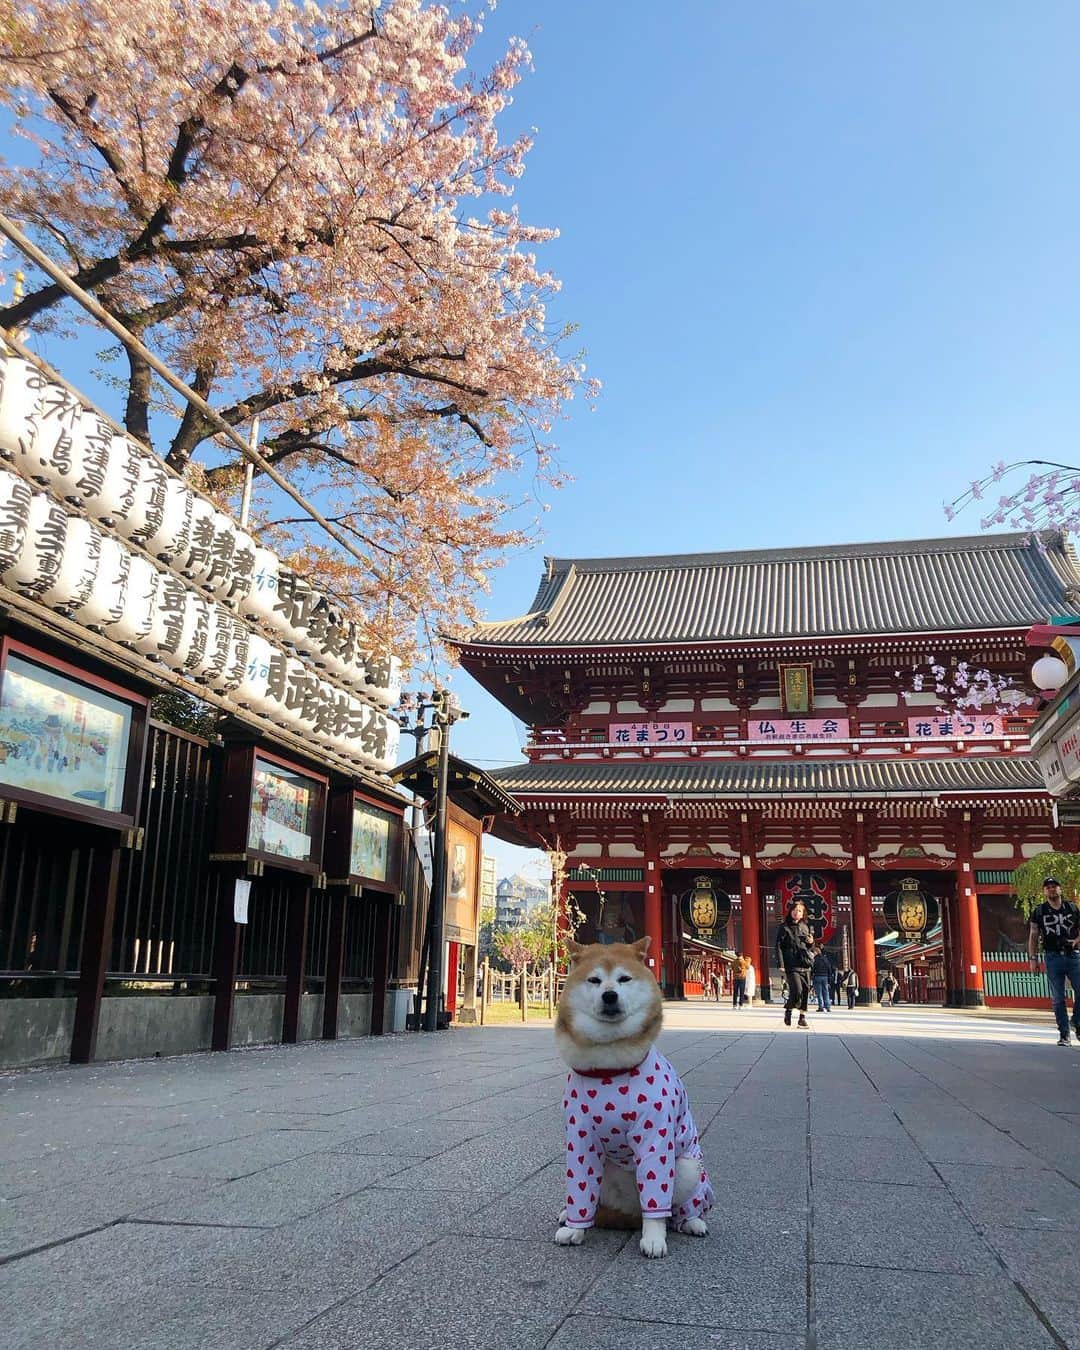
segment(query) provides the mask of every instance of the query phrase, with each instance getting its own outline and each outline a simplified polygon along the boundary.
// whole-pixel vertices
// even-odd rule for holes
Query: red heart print
[[[643,1191],[644,1187],[644,1183],[640,1182],[637,1182],[639,1191]]]
[[[583,1192],[587,1189],[587,1184],[585,1180],[578,1182],[578,1189]]]
[[[615,1109],[615,1104],[612,1102],[607,1102],[604,1107],[605,1112],[613,1112]]]
[[[642,1141],[642,1136],[638,1135],[633,1137],[634,1142],[640,1144]]]
[[[599,1125],[603,1123],[603,1117],[599,1115],[594,1115],[592,1118],[595,1124]]]
[[[591,1099],[596,1098],[598,1090],[594,1089],[590,1089],[586,1091],[588,1096]]]
[[[699,1207],[701,1202],[699,1198],[695,1197],[691,1200],[694,1207]]]
[[[654,1181],[657,1179],[655,1171],[649,1170],[646,1175],[646,1180],[650,1181]]]
[[[568,1178],[572,1179],[574,1175],[572,1169],[567,1169],[566,1174]]]
[[[576,1089],[571,1089],[570,1095],[571,1099],[577,1099],[578,1095]]]
[[[590,1166],[587,1171],[587,1176],[594,1176],[594,1167]]]
[[[661,1183],[661,1190],[666,1193],[668,1189],[668,1183]]]
[[[601,1080],[602,1085],[610,1086],[612,1083],[612,1078],[606,1077]]]
[[[657,1208],[657,1202],[655,1198],[650,1198],[648,1202],[648,1208],[653,1209]]]
[[[663,1109],[663,1105],[661,1101],[657,1101],[653,1103],[654,1108],[659,1114]]]
[[[584,1155],[578,1155],[578,1160],[580,1164],[584,1164],[585,1160]]]
[[[579,1208],[579,1215],[584,1218],[588,1216],[588,1210],[585,1208]]]
[[[666,1165],[666,1155],[662,1155],[658,1158],[661,1165]]]
[[[581,1139],[587,1137],[587,1131],[579,1128],[578,1134]]]
[[[662,1137],[666,1137],[668,1132],[666,1128],[661,1128],[663,1129],[658,1130],[658,1134]]]
[[[621,1085],[618,1090],[619,1090],[620,1094],[625,1095],[629,1093],[629,1085]]]
[[[655,1080],[653,1075],[648,1075],[646,1078],[646,1082],[651,1085],[652,1085]]]
[[[577,1124],[575,1116],[572,1115],[568,1119],[568,1123],[572,1126]]]
[[[650,1130],[654,1127],[654,1123],[650,1120],[646,1120],[644,1123],[644,1127],[646,1130]]]
[[[637,1099],[638,1103],[641,1104],[647,1102],[648,1099],[646,1095],[639,1093]]]

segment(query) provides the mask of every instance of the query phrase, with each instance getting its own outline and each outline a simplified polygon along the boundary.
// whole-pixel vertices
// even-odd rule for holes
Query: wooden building
[[[501,819],[495,830],[510,840],[566,850],[569,888],[587,917],[584,936],[612,940],[650,934],[657,974],[669,995],[695,992],[703,969],[723,949],[752,954],[765,998],[780,991],[770,949],[785,900],[802,893],[837,961],[858,969],[864,1002],[875,996],[880,941],[892,930],[913,943],[940,924],[944,940],[938,980],[912,980],[929,997],[960,1006],[985,1002],[984,952],[1009,952],[1024,932],[1010,899],[1009,873],[1021,860],[1052,847],[1075,847],[1074,830],[1055,830],[1048,796],[1029,752],[1028,729],[1036,708],[946,716],[935,692],[913,692],[913,671],[934,658],[950,670],[964,661],[1027,684],[1025,636],[1032,623],[1075,610],[1080,566],[1061,535],[1043,533],[660,557],[548,560],[532,607],[522,617],[479,625],[458,646],[463,666],[529,728],[525,762],[495,776],[525,809],[519,820]]]

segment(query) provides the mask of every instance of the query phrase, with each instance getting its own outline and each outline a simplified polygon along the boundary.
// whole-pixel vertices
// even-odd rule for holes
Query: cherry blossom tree
[[[976,503],[983,503],[980,524],[983,530],[1006,524],[1016,530],[1057,529],[1072,532],[1080,528],[1080,467],[1042,460],[1022,460],[1007,464],[1002,460],[982,479],[973,481],[965,491],[943,507],[948,521]],[[1033,470],[1014,491],[1000,492],[993,501],[998,485],[1010,477],[1014,480],[1026,467]]]
[[[467,63],[484,18],[419,0],[144,0],[0,0],[0,55],[7,79],[0,95],[34,154],[29,166],[0,157],[0,206],[55,255],[62,255],[71,276],[240,429],[261,418],[261,451],[365,550],[366,567],[343,563],[262,483],[255,497],[265,535],[366,613],[374,639],[413,648],[425,632],[472,620],[490,568],[532,528],[515,514],[537,485],[559,485],[551,434],[568,398],[596,389],[566,344],[572,330],[547,316],[558,283],[535,254],[556,232],[525,224],[508,198],[525,165],[530,139],[501,140],[496,125],[531,57],[516,38],[492,68],[475,75]],[[161,453],[222,500],[235,501],[243,477],[240,462],[195,409],[168,405],[139,356],[116,352],[127,430],[148,443],[172,411]],[[54,283],[30,270],[25,294],[0,309],[0,327],[70,333],[84,318]]]
[[[934,656],[930,656],[925,664],[916,668],[911,674],[910,693],[934,692],[939,699],[938,708],[939,712],[986,712],[998,715],[1007,715],[1032,702],[1031,692],[1017,687],[1011,676],[992,672],[986,668],[974,667],[968,662],[960,661],[947,667]]]

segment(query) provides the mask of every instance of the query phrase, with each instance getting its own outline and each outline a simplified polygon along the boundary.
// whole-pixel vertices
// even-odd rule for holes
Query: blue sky
[[[508,1],[493,15],[484,41],[522,32],[534,52],[535,72],[519,87],[509,122],[539,130],[519,196],[523,216],[563,231],[546,255],[564,283],[558,317],[573,320],[604,391],[595,413],[576,407],[561,433],[562,459],[576,482],[551,498],[544,545],[495,575],[488,615],[503,618],[528,608],[545,554],[576,556],[715,550],[977,532],[977,512],[947,524],[941,505],[998,460],[1033,456],[1079,462],[1080,168],[1080,7],[1072,3],[711,3],[683,0],[671,5]],[[487,767],[516,759],[519,741],[510,716],[465,676],[455,681],[473,717],[457,731],[456,747]]]

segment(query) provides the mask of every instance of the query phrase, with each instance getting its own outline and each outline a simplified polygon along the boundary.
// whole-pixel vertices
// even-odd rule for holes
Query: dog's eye
[[[597,976],[589,977],[588,982],[594,984],[598,985],[602,983],[601,978]]]
[[[623,974],[618,977],[618,983],[622,984],[623,983],[630,982],[631,976]]]

